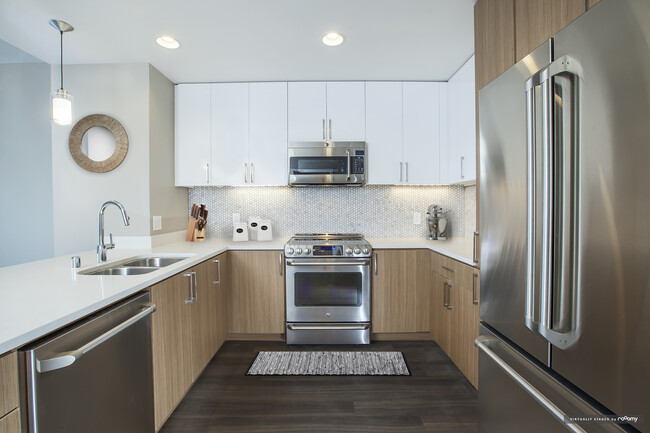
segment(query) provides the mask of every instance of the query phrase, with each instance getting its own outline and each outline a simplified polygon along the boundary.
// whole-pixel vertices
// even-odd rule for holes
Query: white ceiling
[[[75,32],[64,34],[64,64],[149,62],[174,82],[334,80],[448,80],[473,53],[473,7],[476,0],[128,0],[0,0],[0,38],[49,64],[59,64],[59,34],[47,23],[50,18],[62,19],[75,27]],[[320,42],[321,35],[329,31],[339,31],[347,40],[339,47],[327,47]],[[163,49],[155,44],[155,37],[163,34],[175,36],[182,45],[178,50]]]

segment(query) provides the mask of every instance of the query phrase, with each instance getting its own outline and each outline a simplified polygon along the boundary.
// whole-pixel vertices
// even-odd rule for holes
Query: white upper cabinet
[[[476,180],[476,134],[474,59],[473,55],[458,72],[449,80],[447,109],[448,117],[448,152],[446,162],[449,172],[445,183],[456,183],[473,184]]]
[[[365,82],[327,82],[327,134],[328,140],[337,141],[364,141],[366,138],[366,128],[365,109],[366,105],[365,92]]]
[[[210,184],[211,143],[210,138],[210,130],[211,126],[210,109],[211,100],[210,93],[210,84],[189,84],[175,86],[175,186],[201,186]]]
[[[326,140],[341,141],[365,141],[365,86],[363,82],[290,82],[288,86],[288,141],[322,141]]]
[[[217,83],[211,85],[212,108],[211,112],[212,122],[212,163],[211,176],[213,185],[248,185],[249,171],[249,144],[249,83]]]
[[[440,126],[440,84],[436,82],[404,82],[403,87],[403,141],[404,183],[411,184],[440,184],[439,174]]]
[[[250,96],[250,126],[249,145],[250,183],[254,185],[287,185],[288,181],[287,158],[287,82],[276,82],[274,83],[251,83],[249,88]]]
[[[403,171],[402,138],[402,82],[366,82],[366,136],[368,157],[368,184],[397,184],[401,182],[400,177],[400,166]]]

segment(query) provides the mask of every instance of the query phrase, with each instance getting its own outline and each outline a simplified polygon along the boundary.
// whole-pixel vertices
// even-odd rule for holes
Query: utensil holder
[[[240,223],[233,224],[233,241],[239,242],[242,241],[248,241],[248,228],[246,223],[244,223],[240,222]]]

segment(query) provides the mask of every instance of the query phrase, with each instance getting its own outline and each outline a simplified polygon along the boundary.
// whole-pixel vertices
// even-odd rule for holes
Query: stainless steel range
[[[359,234],[295,234],[285,246],[286,268],[286,287],[287,319],[286,326],[287,344],[370,344],[370,260],[372,253],[372,246]]]

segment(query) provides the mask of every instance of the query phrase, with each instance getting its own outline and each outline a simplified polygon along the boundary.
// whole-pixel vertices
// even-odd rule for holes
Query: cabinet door
[[[447,280],[440,274],[433,272],[431,277],[432,281],[431,300],[431,333],[432,337],[445,353],[449,353],[451,323],[450,322],[451,315],[445,305],[447,293]]]
[[[478,0],[474,8],[474,43],[476,59],[476,86],[479,90],[515,63],[515,39],[514,0]]]
[[[323,141],[327,139],[326,130],[326,110],[327,102],[325,82],[290,82],[288,85],[288,137],[289,141]]]
[[[0,433],[21,433],[21,426],[20,413],[19,409],[16,409],[0,419]]]
[[[448,157],[447,161],[448,171],[448,183],[471,183],[476,181],[476,143],[475,88],[474,83],[475,77],[474,56],[450,79],[448,86],[449,93],[447,102],[448,116]]]
[[[218,83],[211,85],[212,105],[212,185],[248,185],[250,180],[249,153],[249,83]]]
[[[190,278],[186,276],[191,270],[167,279],[151,287],[151,299],[158,309],[152,314],[152,340],[155,420],[156,430],[160,428],[179,402],[192,382],[191,304],[187,303],[191,296]]]
[[[217,265],[217,278],[214,282],[217,292],[216,301],[217,341],[217,350],[221,347],[226,340],[228,329],[228,319],[227,292],[229,285],[229,268],[228,253],[223,253],[215,258],[215,262]]]
[[[175,186],[197,186],[210,184],[211,142],[211,117],[210,84],[180,84],[175,87]]]
[[[228,256],[230,268],[230,283],[228,287],[229,319],[228,332],[236,334],[278,334],[283,333],[285,328],[284,281],[283,257],[281,251],[230,251]]]
[[[197,378],[212,358],[218,349],[217,312],[218,290],[215,283],[218,277],[218,264],[212,259],[199,264],[194,270],[196,282],[195,299],[192,304],[192,326],[191,330],[192,344],[192,350],[193,380]]]
[[[18,407],[19,403],[19,386],[18,359],[16,351],[0,357],[0,418]]]
[[[287,83],[250,83],[250,134],[249,147],[250,169],[250,183],[256,185],[287,185],[288,181],[287,160]]]
[[[585,0],[515,0],[516,44],[516,63],[555,34],[584,12],[585,6]]]
[[[366,82],[366,132],[368,168],[368,184],[396,184],[402,181],[400,177],[400,168],[403,164],[402,153],[402,82]]]
[[[328,140],[337,141],[365,141],[366,134],[365,111],[365,86],[364,82],[327,82],[327,134]]]
[[[439,83],[431,82],[404,82],[403,87],[403,137],[404,183],[411,184],[439,184],[439,146],[440,130]]]
[[[371,313],[373,333],[400,333],[417,332],[417,298],[418,292],[416,284],[417,266],[417,250],[375,250],[376,258],[376,266],[373,270],[372,281],[372,309]]]
[[[416,332],[430,332],[430,297],[431,275],[430,257],[432,252],[428,250],[417,250],[417,269],[415,286],[417,291],[416,306]]]

